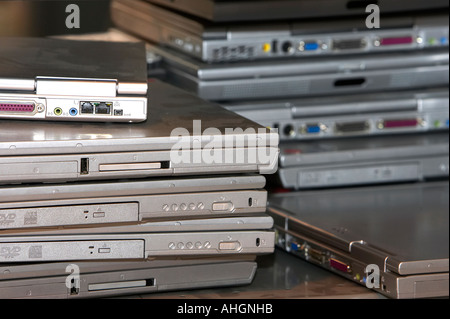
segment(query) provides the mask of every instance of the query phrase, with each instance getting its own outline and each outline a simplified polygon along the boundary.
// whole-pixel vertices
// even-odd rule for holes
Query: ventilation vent
[[[250,47],[241,45],[243,46],[229,47],[223,47],[216,49],[213,50],[213,60],[216,61],[227,61],[234,60],[249,59],[253,58],[255,54],[254,51],[254,47]]]

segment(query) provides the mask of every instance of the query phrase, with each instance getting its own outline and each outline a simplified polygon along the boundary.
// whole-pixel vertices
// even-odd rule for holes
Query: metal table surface
[[[133,296],[132,298],[155,299],[276,299],[385,299],[385,297],[375,292],[296,257],[278,249],[276,249],[275,253],[270,255],[257,257],[258,267],[254,280],[250,285],[244,286],[211,289],[180,291]]]

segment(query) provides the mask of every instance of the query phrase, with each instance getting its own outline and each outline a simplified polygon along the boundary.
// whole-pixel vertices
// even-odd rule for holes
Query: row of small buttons
[[[186,203],[176,204],[168,205],[170,204],[165,204],[162,206],[162,210],[166,212],[172,211],[173,212],[180,210],[184,211],[189,210],[193,211],[196,210],[204,210],[205,208],[205,204],[201,202],[197,204],[193,203],[187,204]],[[235,208],[232,202],[218,202],[212,204],[212,210],[215,211],[231,211]]]
[[[188,249],[190,250],[195,248],[196,249],[207,249],[211,248],[211,243],[208,241],[202,244],[202,243],[198,241],[194,244],[191,242],[187,242],[186,244],[182,242],[174,243],[176,242],[170,242],[168,246],[170,250],[179,250]],[[236,251],[241,249],[241,245],[240,242],[236,241],[231,241],[227,242],[220,242],[219,245],[219,250],[221,250]]]
[[[191,242],[184,243],[182,242],[174,243],[176,242],[170,242],[168,246],[169,248],[173,250],[178,249],[182,250],[183,249],[207,249],[211,248],[211,243],[208,241],[202,243],[198,241],[199,242],[195,242],[195,244]]]
[[[170,204],[165,204],[162,206],[162,210],[166,212],[173,211],[183,210],[184,211],[188,210],[188,209],[193,211],[194,210],[198,209],[199,210],[203,210],[205,207],[204,203],[201,202],[196,204],[195,203],[191,203],[187,204],[186,203],[176,204],[168,205]]]

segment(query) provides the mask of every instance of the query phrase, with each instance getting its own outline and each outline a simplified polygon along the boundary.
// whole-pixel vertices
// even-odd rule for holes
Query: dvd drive
[[[102,223],[139,222],[139,210],[138,203],[122,203],[118,204],[114,203],[112,204],[80,205],[70,205],[47,207],[35,207],[15,209],[0,209],[0,229],[28,228],[31,227],[49,227],[75,225],[86,225]]]
[[[118,241],[100,240],[88,240],[84,241],[64,241],[28,242],[0,243],[0,262],[18,262],[41,261],[39,260],[50,261],[83,260],[108,259],[140,259],[144,258],[144,240],[122,240]]]

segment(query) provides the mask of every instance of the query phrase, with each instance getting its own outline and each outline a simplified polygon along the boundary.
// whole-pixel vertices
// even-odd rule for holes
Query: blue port
[[[299,247],[297,243],[291,243],[291,250],[294,251],[298,251]]]
[[[307,42],[306,44],[305,42],[304,49],[306,51],[315,51],[319,49],[319,44],[316,42]]]
[[[449,119],[447,119],[446,122],[446,127],[449,127]]]
[[[306,133],[309,134],[317,134],[321,132],[321,128],[320,125],[308,125],[306,128]]]
[[[76,108],[72,108],[69,110],[69,114],[72,116],[76,116],[78,114],[78,110]]]
[[[441,37],[440,39],[440,43],[443,45],[447,45],[448,43],[448,38],[446,37]]]

